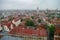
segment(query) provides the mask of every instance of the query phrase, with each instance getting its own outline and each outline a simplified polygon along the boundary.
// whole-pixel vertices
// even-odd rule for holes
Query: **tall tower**
[[[37,14],[39,14],[39,7],[37,7]]]

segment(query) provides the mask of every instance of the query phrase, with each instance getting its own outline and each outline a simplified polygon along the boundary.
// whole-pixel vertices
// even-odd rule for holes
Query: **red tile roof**
[[[2,25],[6,25],[11,31],[11,24],[12,24],[14,28],[14,24],[10,21],[5,21],[7,22],[2,22]]]
[[[24,28],[25,27],[19,26],[21,27],[16,27],[9,32],[11,34],[15,34],[24,35],[33,36],[31,35],[38,36],[47,36],[46,30],[45,29],[37,30]]]
[[[21,19],[21,17],[18,17],[14,19],[15,22]]]
[[[5,25],[10,29],[12,28],[10,27],[12,23],[10,22],[8,22],[3,25]]]

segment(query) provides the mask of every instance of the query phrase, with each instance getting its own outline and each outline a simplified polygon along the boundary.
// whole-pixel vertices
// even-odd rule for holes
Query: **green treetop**
[[[26,26],[30,26],[34,27],[34,22],[31,20],[27,20],[26,22]]]
[[[48,24],[47,27],[49,30],[49,31],[53,32],[55,30],[55,26],[52,24]]]

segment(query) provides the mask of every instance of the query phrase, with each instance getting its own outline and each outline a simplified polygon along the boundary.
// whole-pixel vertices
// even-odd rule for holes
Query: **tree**
[[[31,20],[27,20],[26,22],[26,26],[29,26],[34,27],[35,26],[33,21]]]
[[[41,19],[38,19],[38,23],[41,23]]]
[[[14,17],[10,17],[8,21],[10,21],[14,19]]]
[[[32,19],[34,19],[34,16],[31,16]]]
[[[54,40],[54,36],[55,26],[53,24],[49,24],[45,27],[47,27],[48,36],[48,40]]]
[[[46,23],[46,27],[48,35],[47,40],[54,40],[54,34],[55,28],[54,24],[52,24],[47,21],[43,18],[44,23]]]
[[[4,19],[4,16],[2,16],[1,19]]]
[[[2,16],[1,15],[0,20],[1,23],[2,19],[4,19],[4,16]]]

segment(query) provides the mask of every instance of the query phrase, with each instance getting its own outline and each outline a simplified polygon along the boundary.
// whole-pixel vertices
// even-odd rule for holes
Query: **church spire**
[[[37,14],[39,14],[39,7],[37,7]]]

